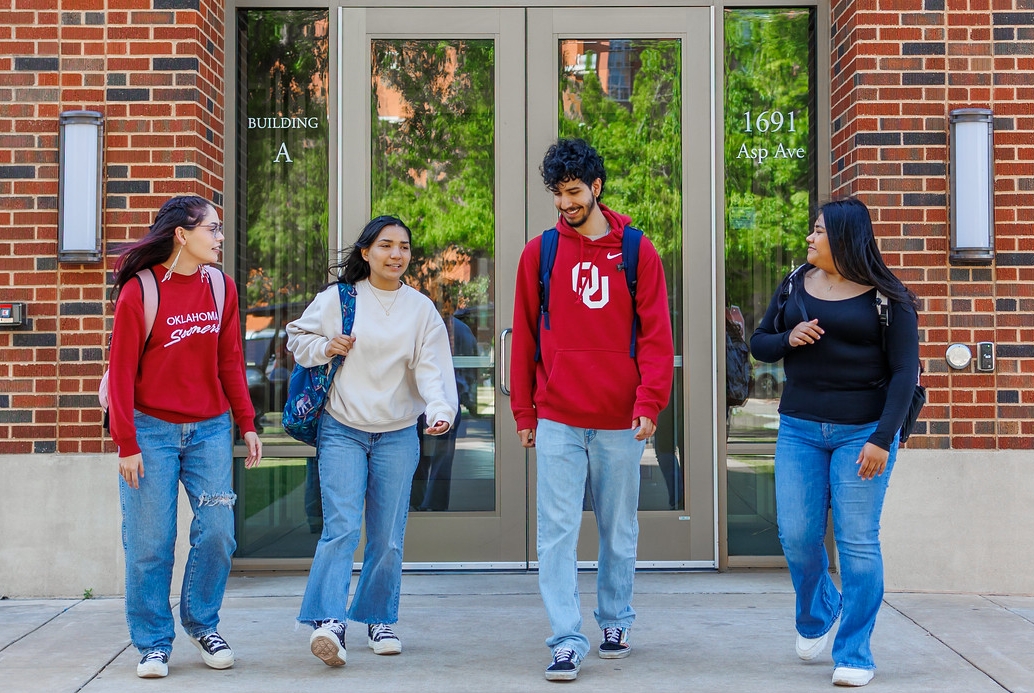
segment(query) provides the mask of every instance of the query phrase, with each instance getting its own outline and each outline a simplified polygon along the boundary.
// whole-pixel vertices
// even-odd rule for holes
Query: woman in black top
[[[875,667],[870,647],[870,637],[883,596],[883,569],[879,538],[879,520],[901,428],[919,372],[917,298],[887,268],[878,250],[867,207],[855,198],[825,204],[808,238],[807,263],[785,278],[751,340],[751,352],[759,361],[774,362],[783,359],[786,381],[779,405],[780,424],[775,457],[776,496],[779,534],[797,596],[796,619],[798,656],[808,661],[822,653],[831,629],[841,620],[833,645],[834,685],[861,686],[871,681]],[[829,560],[824,545],[827,511],[831,506],[842,575],[842,594],[828,575]],[[890,324],[881,326],[877,296],[890,304]]]

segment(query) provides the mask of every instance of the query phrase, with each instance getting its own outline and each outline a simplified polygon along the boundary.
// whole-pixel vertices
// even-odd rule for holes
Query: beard
[[[591,199],[590,205],[586,208],[583,216],[577,220],[567,220],[569,224],[572,228],[577,228],[586,223],[594,209],[596,209],[597,203],[596,199],[593,195]]]

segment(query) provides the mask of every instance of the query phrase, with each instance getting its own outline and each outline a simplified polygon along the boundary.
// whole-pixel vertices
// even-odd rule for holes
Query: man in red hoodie
[[[540,172],[558,210],[559,241],[551,276],[547,322],[541,320],[539,274],[541,243],[538,237],[528,243],[519,262],[513,325],[511,405],[523,446],[537,449],[537,547],[540,588],[553,634],[546,642],[554,658],[545,673],[547,680],[574,680],[591,645],[582,633],[577,578],[577,546],[586,480],[599,530],[597,621],[604,634],[597,654],[607,660],[629,655],[628,631],[636,615],[631,606],[638,532],[637,515],[641,460],[647,439],[655,432],[658,413],[667,406],[673,375],[673,344],[664,273],[658,253],[646,236],[640,242],[635,307],[623,274],[622,240],[631,219],[600,204],[606,177],[602,157],[580,139],[561,139],[547,150]],[[638,315],[635,356],[630,355],[634,314]]]

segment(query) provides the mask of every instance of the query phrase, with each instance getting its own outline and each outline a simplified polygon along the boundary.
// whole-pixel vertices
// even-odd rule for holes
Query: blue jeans
[[[180,623],[188,635],[196,638],[215,632],[235,547],[233,506],[237,498],[232,489],[232,427],[229,413],[196,423],[175,424],[136,411],[134,417],[144,468],[138,489],[132,489],[120,477],[120,497],[123,520],[122,535],[126,558],[126,614],[132,643],[143,654],[158,650],[170,653],[175,633],[170,597],[177,526],[178,484],[182,483],[194,514],[190,529],[190,547],[180,595]]]
[[[332,618],[341,621],[352,620],[365,623],[395,623],[398,619],[404,534],[409,507],[412,478],[419,458],[418,440],[415,426],[385,433],[369,433],[344,425],[325,412],[321,418],[317,449],[324,525],[311,568],[298,619],[303,624]],[[353,562],[363,520],[365,502],[366,536],[362,570],[350,607],[346,611]]]
[[[814,422],[781,415],[775,457],[776,498],[779,535],[796,593],[796,629],[804,637],[817,638],[829,631],[838,615],[842,618],[831,650],[835,666],[875,669],[869,642],[884,593],[882,557],[879,538],[880,514],[899,443],[895,437],[884,473],[867,481],[858,476],[857,457],[878,424],[850,425]],[[828,510],[831,506],[842,575],[842,595],[829,576],[829,561],[824,544]]]
[[[579,428],[539,419],[535,442],[537,461],[537,550],[540,590],[553,633],[546,641],[547,647],[569,646],[584,658],[588,652],[589,640],[580,632],[582,623],[577,578],[577,543],[582,515],[583,496],[587,478],[599,531],[599,544],[597,580],[598,606],[594,613],[599,627],[630,627],[636,615],[631,605],[638,533],[637,511],[640,479],[640,463],[646,441],[636,441],[634,430],[600,430]]]

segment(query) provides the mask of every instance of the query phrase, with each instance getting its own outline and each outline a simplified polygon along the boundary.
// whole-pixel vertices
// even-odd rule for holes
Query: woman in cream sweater
[[[458,400],[449,341],[442,318],[431,300],[400,280],[411,260],[411,231],[400,219],[382,215],[369,222],[337,270],[339,281],[354,286],[356,306],[351,335],[342,334],[342,315],[338,287],[334,284],[319,293],[300,318],[287,325],[288,347],[300,365],[309,367],[327,364],[334,356],[342,356],[320,424],[317,447],[324,520],[323,534],[317,546],[298,620],[315,628],[310,640],[311,652],[331,667],[346,664],[345,631],[347,619],[367,624],[368,646],[378,654],[400,654],[402,645],[390,626],[398,620],[403,542],[413,474],[420,459],[416,423],[422,412],[431,423],[425,432],[436,436],[447,432],[458,411]],[[348,594],[354,554],[358,546],[365,504],[366,538],[361,575],[349,606]]]

